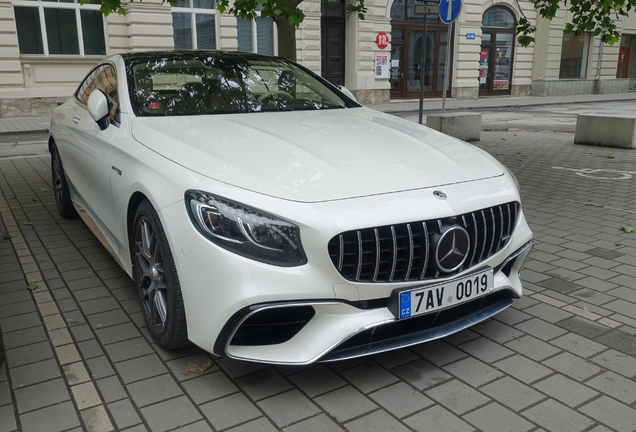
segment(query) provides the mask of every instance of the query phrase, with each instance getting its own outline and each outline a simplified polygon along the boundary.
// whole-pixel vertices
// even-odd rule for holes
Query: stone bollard
[[[426,126],[446,134],[465,141],[480,141],[482,113],[446,113],[444,114],[428,114],[426,120]]]
[[[632,116],[600,115],[579,114],[577,118],[574,141],[575,144],[601,146],[632,149],[636,148],[636,117]]]

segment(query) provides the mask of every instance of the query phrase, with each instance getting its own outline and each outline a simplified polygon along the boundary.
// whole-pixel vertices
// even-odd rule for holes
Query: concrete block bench
[[[428,114],[426,120],[426,125],[431,128],[446,134],[465,141],[480,141],[482,113],[446,113],[444,114]]]
[[[636,148],[636,116],[597,115],[585,114],[581,114],[577,116],[574,143],[577,144],[633,149]]]

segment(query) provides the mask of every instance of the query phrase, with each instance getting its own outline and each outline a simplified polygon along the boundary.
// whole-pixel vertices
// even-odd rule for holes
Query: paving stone
[[[315,397],[330,391],[348,385],[345,381],[332,371],[323,365],[318,366],[289,376],[288,377],[293,383],[310,397]]]
[[[107,406],[108,410],[113,418],[118,429],[122,429],[141,423],[141,419],[129,399],[125,399],[117,402],[109,403]]]
[[[395,368],[392,372],[405,381],[420,390],[427,389],[449,380],[453,377],[437,367],[422,360],[417,360],[408,364]]]
[[[93,329],[96,329],[129,322],[129,319],[122,309],[118,309],[107,312],[91,315],[87,317],[88,321]]]
[[[92,381],[81,384],[72,386],[71,391],[73,395],[73,398],[79,410],[83,410],[102,404],[100,397]]]
[[[186,367],[188,363],[197,364],[205,364],[212,361],[209,355],[203,352],[197,352],[199,353],[167,361],[166,364],[172,372],[176,379],[181,382],[188,380],[200,378],[202,376],[198,373],[194,373],[186,371]],[[218,371],[220,369],[214,364],[209,368],[203,374],[206,379],[207,375]]]
[[[279,373],[274,369],[268,369],[237,379],[235,382],[246,394],[254,400],[259,400],[282,392],[291,389],[292,385]]]
[[[578,298],[585,302],[590,303],[596,305],[602,305],[616,299],[610,295],[604,294],[588,288],[583,289],[569,294],[570,296]]]
[[[464,416],[464,419],[483,431],[493,431],[524,432],[534,428],[534,425],[530,423],[521,417],[511,412],[507,409],[496,403],[491,403]]]
[[[403,382],[400,382],[377,391],[369,395],[373,400],[395,416],[401,418],[414,413],[434,404],[430,399]]]
[[[104,352],[98,342],[94,339],[90,339],[79,343],[77,345],[84,359],[88,359],[103,356]]]
[[[429,397],[455,413],[460,415],[476,408],[481,405],[488,403],[490,399],[458,380],[453,380],[449,382],[429,390],[425,394]]]
[[[36,308],[34,302],[30,299],[22,302],[13,303],[6,305],[0,306],[0,316],[5,318],[24,314],[29,313],[36,312]]]
[[[77,343],[78,342],[82,342],[88,340],[95,339],[95,336],[93,332],[87,324],[83,324],[71,327],[69,327]]]
[[[490,320],[486,322],[472,327],[472,330],[500,344],[522,337],[524,334],[516,329],[499,321],[494,320]]]
[[[89,369],[91,375],[93,379],[99,379],[116,374],[107,358],[104,356],[101,357],[95,358],[87,360],[86,363]]]
[[[20,291],[16,291],[12,292],[0,290],[0,305],[8,305],[13,303],[31,300],[31,296],[27,290],[25,290],[23,285],[20,285]]]
[[[553,373],[551,370],[538,363],[520,355],[515,355],[499,362],[493,364],[493,366],[505,372],[509,375],[525,383],[532,383]]]
[[[593,340],[585,338],[574,333],[568,333],[551,341],[551,343],[580,357],[587,358],[605,350],[605,346]]]
[[[469,341],[474,340],[480,337],[480,335],[476,333],[469,329],[467,329],[450,335],[443,338],[442,341],[446,342],[455,347],[456,347]]]
[[[11,349],[6,349],[5,352],[7,364],[12,368],[48,359],[54,357],[53,352],[48,342],[42,342]]]
[[[513,308],[508,308],[503,311],[497,314],[494,318],[496,320],[509,325],[509,326],[513,326],[519,323],[527,320],[531,318],[531,315]]]
[[[527,335],[505,344],[505,346],[518,352],[536,361],[541,361],[562,351],[554,346],[528,335]]]
[[[386,369],[389,370],[393,368],[410,362],[415,360],[419,357],[410,350],[406,348],[375,354],[369,358],[371,359],[379,364]]]
[[[548,341],[564,334],[566,331],[554,325],[541,320],[536,318],[524,322],[515,326],[520,330],[532,335],[544,341]]]
[[[556,401],[552,400],[547,400],[521,413],[526,417],[550,431],[580,431],[587,428],[593,424],[591,420],[575,411]]]
[[[601,248],[594,248],[587,251],[585,252],[588,254],[603,258],[609,260],[613,260],[619,257],[624,256],[624,254],[622,253],[610,250],[606,250]]]
[[[533,385],[535,388],[573,408],[597,396],[598,393],[560,374],[556,374],[548,378]]]
[[[563,320],[572,316],[572,314],[545,303],[542,303],[531,307],[524,310],[525,312],[530,314],[545,321],[552,323]]]
[[[206,421],[203,420],[186,426],[179,427],[178,432],[213,432],[212,428],[208,425]],[[250,429],[247,425],[242,425],[246,429],[242,429],[240,427],[236,429],[232,429],[232,431],[237,432],[259,432],[257,431],[269,432],[273,430],[267,427],[268,423],[271,425],[268,420],[264,419],[263,423],[255,423],[259,420],[254,421],[255,424],[253,426],[257,429]],[[276,432],[275,428],[272,432]],[[259,427],[263,427],[260,430]]]
[[[181,395],[182,395],[182,391],[172,377],[168,374],[167,374],[136,382],[127,386],[132,398],[138,407],[142,407]]]
[[[261,413],[243,394],[239,393],[199,406],[201,410],[216,430],[220,430],[260,417]]]
[[[618,402],[606,396],[601,397],[578,409],[583,413],[620,432],[630,432],[634,430],[636,423],[636,410]]]
[[[262,417],[257,419],[228,430],[228,432],[275,432],[279,430],[265,417]],[[181,429],[178,431],[181,432]]]
[[[22,330],[41,325],[39,314],[36,312],[29,313],[0,319],[0,328],[2,328],[3,332],[9,333],[15,331]]]
[[[261,401],[257,403],[263,411],[281,428],[301,420],[312,416],[320,412],[318,408],[298,390],[295,389],[288,392],[283,393]]]
[[[507,406],[515,411],[519,411],[542,400],[546,397],[530,387],[525,385],[507,376],[506,377],[484,386],[479,389],[480,391],[496,400],[500,403]]]
[[[129,397],[117,376],[113,376],[105,378],[96,381],[97,385],[105,403],[109,403]]]
[[[446,432],[450,431],[459,432],[471,432],[475,430],[474,428],[450,412],[439,405],[436,405],[418,414],[403,420],[407,425],[419,432]]]
[[[578,285],[588,288],[596,292],[605,292],[612,289],[612,288],[616,287],[616,284],[609,282],[605,280],[599,279],[592,277],[587,277],[576,281]]]
[[[62,378],[36,384],[26,387],[15,389],[14,393],[16,401],[16,405],[19,413],[23,413],[51,405],[60,403],[70,399],[69,393],[63,379]]]
[[[353,432],[408,432],[409,430],[383,410],[379,410],[374,412],[349,423],[345,425],[348,431]]]
[[[233,360],[225,357],[214,360],[216,361],[214,362],[222,369],[226,372],[231,379],[235,379],[267,368],[271,366],[259,363]]]
[[[5,349],[10,349],[32,344],[46,341],[47,339],[46,333],[43,327],[40,326],[8,333],[3,331],[2,337],[3,337]]]
[[[341,428],[328,417],[324,415],[319,415],[303,421],[283,429],[284,432],[340,432],[344,429]]]
[[[612,330],[596,338],[596,340],[605,345],[632,356],[636,356],[636,338],[635,333],[631,332],[628,334],[618,330]]]
[[[79,310],[71,310],[73,311],[63,312],[64,319],[65,319],[67,324],[72,327],[73,326],[85,324],[86,322],[83,315],[82,314]]]
[[[56,360],[54,358],[10,369],[10,374],[13,388],[16,389],[23,387],[57,378],[62,376]]]
[[[106,345],[140,337],[141,335],[137,329],[132,323],[128,322],[110,327],[96,329],[95,333],[102,344]]]
[[[585,337],[592,339],[596,338],[601,335],[610,331],[611,329],[583,318],[576,316],[574,316],[565,320],[558,322],[557,325],[570,331]]]
[[[153,354],[147,356],[134,359],[115,364],[115,367],[119,373],[119,375],[125,384],[163,374],[168,371],[157,355]]]
[[[461,345],[459,348],[487,363],[491,363],[502,359],[513,354],[514,352],[494,342],[484,338],[480,338]]]
[[[95,407],[84,410],[80,412],[82,418],[87,430],[93,432],[109,432],[113,430],[113,426],[109,418],[104,406],[100,405]]]
[[[200,404],[229,395],[233,393],[238,392],[238,388],[229,380],[223,372],[217,371],[217,372],[183,382],[182,385],[186,392],[196,404]]]
[[[543,287],[563,294],[567,294],[571,292],[579,290],[580,286],[574,283],[558,278],[552,278],[537,283]]]
[[[315,398],[314,401],[339,422],[343,422],[371,411],[378,407],[366,397],[351,386],[348,386]]]
[[[410,349],[436,366],[441,366],[466,357],[466,353],[461,351],[442,340],[435,340],[428,343],[417,345]]]
[[[80,426],[80,421],[72,402],[68,401],[24,414],[20,415],[20,419],[22,430],[32,432],[54,432],[63,431]]]
[[[107,297],[98,299],[84,301],[78,303],[85,315],[89,315],[111,311],[120,309],[119,303],[115,299],[111,297]]]
[[[632,380],[625,378],[612,372],[606,372],[589,380],[585,384],[598,390],[628,405],[633,404],[636,400],[636,383]]]
[[[469,357],[443,367],[444,370],[474,387],[478,387],[492,381],[504,376],[503,373],[472,357]]]
[[[6,406],[0,406],[0,432],[9,432],[17,430],[17,425],[13,410],[13,405],[8,405]]]
[[[583,381],[592,376],[597,374],[602,371],[598,366],[589,361],[584,360],[569,353],[565,352],[555,357],[549,359],[543,362],[543,364],[564,374],[578,381]]]
[[[345,371],[341,373],[343,377],[365,394],[387,386],[398,381],[398,378],[378,365],[371,362],[368,362],[361,365]]]
[[[165,431],[179,427],[196,421],[202,418],[200,414],[192,404],[184,395],[177,398],[143,408],[140,411],[150,427],[154,431]]]
[[[149,343],[144,338],[140,337],[135,339],[128,340],[104,346],[107,352],[112,361],[116,363],[122,361],[150,354],[154,352]]]

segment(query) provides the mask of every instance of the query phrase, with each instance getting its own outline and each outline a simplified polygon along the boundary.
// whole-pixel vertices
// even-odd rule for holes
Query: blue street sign
[[[439,16],[441,21],[444,23],[449,24],[455,21],[458,17],[460,13],[462,6],[462,0],[440,0],[439,6],[440,8]]]
[[[476,38],[476,37],[475,33],[466,33],[466,39],[469,40],[475,40]]]

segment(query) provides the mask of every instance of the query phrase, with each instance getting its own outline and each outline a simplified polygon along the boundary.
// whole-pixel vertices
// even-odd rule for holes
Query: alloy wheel
[[[159,245],[157,234],[150,220],[143,216],[138,219],[135,230],[136,279],[143,310],[149,324],[154,332],[159,334],[163,332],[165,327],[167,316],[166,291],[165,273],[163,263],[163,259]]]

